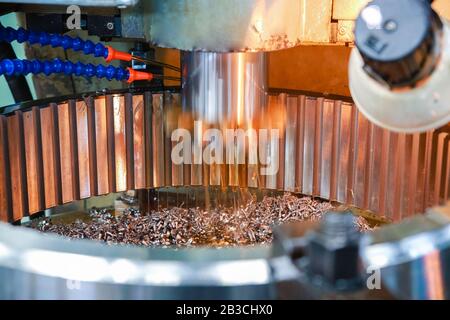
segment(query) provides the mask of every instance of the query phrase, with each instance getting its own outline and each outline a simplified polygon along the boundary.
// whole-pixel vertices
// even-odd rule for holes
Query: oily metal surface
[[[204,164],[173,164],[170,158],[173,144],[170,134],[171,119],[180,119],[181,106],[179,94],[170,92],[130,92],[90,96],[45,104],[36,103],[34,108],[20,109],[0,116],[0,220],[12,222],[47,208],[92,196],[134,189],[143,189],[170,186],[197,186],[201,185],[247,187],[288,191],[315,196],[367,209],[396,221],[449,199],[450,159],[448,127],[426,133],[413,135],[393,133],[370,124],[351,103],[306,95],[280,94],[267,96],[267,116],[284,115],[278,153],[280,164],[277,174],[270,176],[258,176],[254,167],[243,165],[224,165],[219,168]]]

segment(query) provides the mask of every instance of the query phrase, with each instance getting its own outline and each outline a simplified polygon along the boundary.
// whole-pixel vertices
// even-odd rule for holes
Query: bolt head
[[[393,20],[388,20],[384,25],[384,29],[389,32],[394,32],[397,28],[398,27],[397,23]]]

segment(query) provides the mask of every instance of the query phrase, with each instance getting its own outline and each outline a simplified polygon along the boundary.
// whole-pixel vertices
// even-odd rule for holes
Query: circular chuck
[[[427,68],[429,58],[432,54],[434,49],[436,31],[442,27],[439,19],[432,9],[429,1],[421,0],[374,0],[363,9],[357,19],[355,29],[355,43],[365,63],[364,69],[375,79],[386,84],[391,87],[408,86],[427,76],[433,68]]]

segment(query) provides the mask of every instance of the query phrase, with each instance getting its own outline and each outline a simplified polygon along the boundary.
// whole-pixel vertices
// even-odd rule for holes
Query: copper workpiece
[[[450,169],[449,127],[420,134],[400,134],[387,131],[368,122],[351,102],[325,98],[281,93],[268,96],[266,110],[274,113],[272,119],[281,129],[278,152],[279,168],[277,174],[270,176],[259,176],[258,166],[241,164],[229,165],[186,164],[176,165],[171,160],[172,141],[170,131],[170,119],[181,122],[187,119],[179,114],[181,106],[179,93],[166,91],[93,95],[22,109],[0,116],[0,220],[12,222],[54,206],[93,196],[136,189],[145,189],[169,186],[232,186],[286,191],[315,196],[372,211],[378,215],[396,221],[443,202],[449,198]],[[274,115],[283,115],[281,120]]]

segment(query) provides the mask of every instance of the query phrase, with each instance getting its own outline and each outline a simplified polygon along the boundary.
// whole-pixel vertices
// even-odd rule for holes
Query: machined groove
[[[99,194],[98,188],[97,169],[98,171],[97,165],[96,132],[95,109],[95,102],[93,97],[87,97],[85,101],[87,108],[87,128],[88,142],[89,164],[89,184],[92,194]]]
[[[115,138],[114,117],[115,119],[114,107],[113,96],[106,96],[106,123],[105,121],[106,137],[107,142],[106,144],[107,150],[106,150],[108,169],[108,192],[116,192],[116,173],[115,150]]]
[[[152,101],[152,97],[151,93],[147,92],[144,95],[144,110],[143,114],[144,120],[143,125],[144,123],[144,133],[145,149],[144,147],[145,155],[144,159],[145,163],[145,182],[147,188],[153,188],[153,176],[154,178],[153,169],[153,158],[152,154],[153,138],[153,127],[152,116],[153,112],[152,110],[153,106]]]
[[[10,175],[9,156],[8,141],[6,123],[6,117],[0,115],[0,182],[0,220],[5,221],[12,221],[12,199]]]
[[[126,163],[126,173],[127,171],[126,180],[126,188],[130,190],[135,189],[135,167],[139,162],[135,162],[134,155],[134,146],[135,138],[138,138],[138,136],[134,134],[134,123],[139,124],[139,121],[135,122],[134,116],[135,108],[133,102],[133,96],[130,94],[125,94],[125,105],[124,109],[125,117],[125,141]]]
[[[268,116],[264,122],[275,128],[281,128],[278,143],[257,151],[260,157],[276,154],[279,158],[279,170],[275,175],[265,176],[260,175],[262,164],[216,164],[194,163],[174,164],[171,160],[171,151],[176,142],[171,141],[171,133],[182,121],[180,94],[168,92],[158,93],[145,92],[83,97],[0,115],[0,220],[13,222],[42,210],[80,199],[133,189],[147,189],[170,186],[250,187],[283,190],[314,196],[370,210],[381,216],[396,220],[421,212],[427,208],[448,200],[450,190],[450,141],[449,126],[422,134],[398,134],[377,127],[361,115],[353,104],[344,101],[283,93],[267,97]],[[186,205],[195,205],[195,200],[186,195]],[[214,127],[204,122],[202,130]],[[245,158],[248,163],[250,154],[246,153]],[[160,203],[167,201],[161,196]]]

